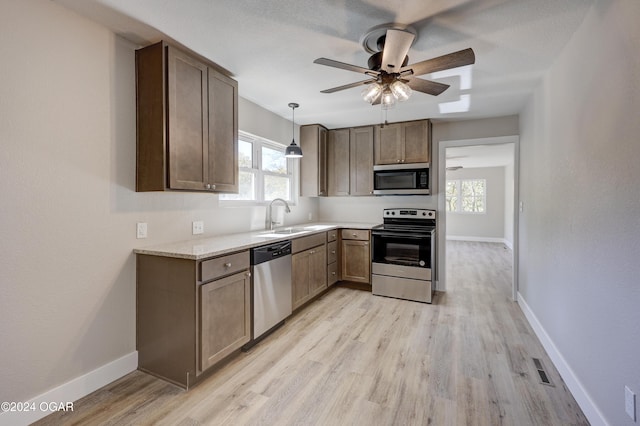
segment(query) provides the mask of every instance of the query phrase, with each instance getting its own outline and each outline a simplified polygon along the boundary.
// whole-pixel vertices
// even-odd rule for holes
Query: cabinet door
[[[373,146],[374,134],[373,125],[368,127],[354,128],[350,129],[350,195],[354,196],[359,195],[369,195],[373,194],[373,154],[374,148]]]
[[[327,288],[327,274],[326,249],[324,245],[313,248],[309,252],[309,284],[311,296],[315,296]]]
[[[207,87],[207,66],[173,47],[167,47],[168,63],[168,162],[168,188],[175,189],[205,190],[205,186],[208,181],[208,110]]]
[[[379,165],[400,163],[402,159],[402,124],[398,123],[381,126],[376,126],[374,151],[375,155],[375,164]]]
[[[369,242],[367,241],[353,240],[342,240],[342,280],[365,283],[370,283],[370,259]]]
[[[337,130],[330,130],[328,140],[328,175],[329,181],[328,190],[330,196],[338,196],[349,195],[350,187],[349,158],[350,154],[349,137],[349,129],[341,129]]]
[[[295,309],[300,306],[310,298],[309,277],[309,250],[305,250],[305,251],[292,255],[292,308]]]
[[[319,125],[306,125],[300,127],[300,145],[303,151],[304,155],[300,160],[300,196],[327,196],[327,130],[323,127]]]
[[[238,111],[238,103],[237,82],[210,68],[208,68],[208,130],[209,154],[208,158],[209,178],[208,183],[212,185],[211,189],[220,192],[228,192],[239,193],[237,148],[238,142],[238,125],[237,121]]]
[[[318,136],[319,140],[318,155],[318,196],[328,196],[328,187],[327,164],[327,145],[328,133],[327,129],[323,127],[319,127],[319,132]]]
[[[416,122],[412,122],[404,123],[404,129],[403,134],[404,141],[403,148],[404,150],[402,158],[404,163],[422,163],[429,162],[429,149],[428,126],[428,121],[418,121]]]
[[[200,286],[200,369],[203,371],[215,364],[250,340],[250,280],[248,272],[243,272]]]

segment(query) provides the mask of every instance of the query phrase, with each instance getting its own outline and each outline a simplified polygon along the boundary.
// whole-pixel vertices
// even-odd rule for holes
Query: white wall
[[[482,168],[465,168],[446,172],[446,180],[469,179],[486,179],[486,214],[475,214],[451,212],[446,212],[446,238],[451,239],[478,241],[491,241],[495,242],[504,240],[505,214],[505,167],[484,167]]]
[[[524,211],[520,217],[520,294],[551,355],[592,424],[636,425],[624,412],[624,385],[630,385],[640,390],[640,248],[640,199],[638,185],[640,181],[640,121],[637,114],[640,109],[640,2],[634,0],[598,1],[555,63],[521,115],[521,160],[520,198],[524,203]]]
[[[504,206],[504,229],[503,234],[505,243],[508,247],[513,248],[514,238],[514,217],[515,177],[515,170],[514,163],[509,163],[504,168],[505,195]]]
[[[0,63],[0,237],[0,401],[23,401],[135,351],[135,261],[132,248],[191,238],[191,220],[205,221],[205,237],[263,227],[265,206],[250,208],[220,208],[217,195],[186,193],[135,193],[135,112],[134,47],[106,29],[48,0],[0,1],[0,54],[3,59]],[[241,99],[239,115],[240,126],[253,133],[286,143],[290,142],[291,123]],[[287,223],[306,221],[308,212],[317,213],[317,200],[303,198],[286,219]],[[149,222],[149,239],[135,240],[135,222]]]

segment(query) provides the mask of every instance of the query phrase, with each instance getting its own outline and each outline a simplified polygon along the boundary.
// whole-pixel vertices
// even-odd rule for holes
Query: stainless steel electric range
[[[408,208],[399,208],[395,209],[384,209],[383,217],[384,223],[372,229],[372,291],[374,295],[398,298],[428,303],[432,303],[432,295],[435,288],[435,265],[436,217],[435,210]]]

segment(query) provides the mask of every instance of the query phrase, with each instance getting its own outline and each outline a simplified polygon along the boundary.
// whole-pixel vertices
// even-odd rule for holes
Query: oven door
[[[433,260],[432,253],[432,236],[430,233],[422,234],[415,234],[402,232],[382,231],[373,231],[372,236],[373,240],[372,263],[396,265],[431,269]]]

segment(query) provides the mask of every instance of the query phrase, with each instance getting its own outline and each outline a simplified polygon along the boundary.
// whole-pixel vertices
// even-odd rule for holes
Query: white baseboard
[[[511,249],[513,250],[512,243],[503,238],[495,237],[488,237],[466,236],[453,236],[447,235],[446,238],[447,240],[460,241],[483,242],[500,243],[504,244]]]
[[[9,425],[13,426],[28,425],[52,413],[49,408],[48,403],[63,404],[71,403],[137,369],[138,361],[138,353],[135,351],[122,357],[85,374],[46,392],[27,401],[30,406],[36,409],[32,411],[14,412],[0,412],[0,425]]]
[[[609,426],[603,415],[594,403],[569,365],[557,348],[535,315],[526,302],[522,295],[518,291],[518,303],[532,328],[548,354],[559,373],[592,426]]]

